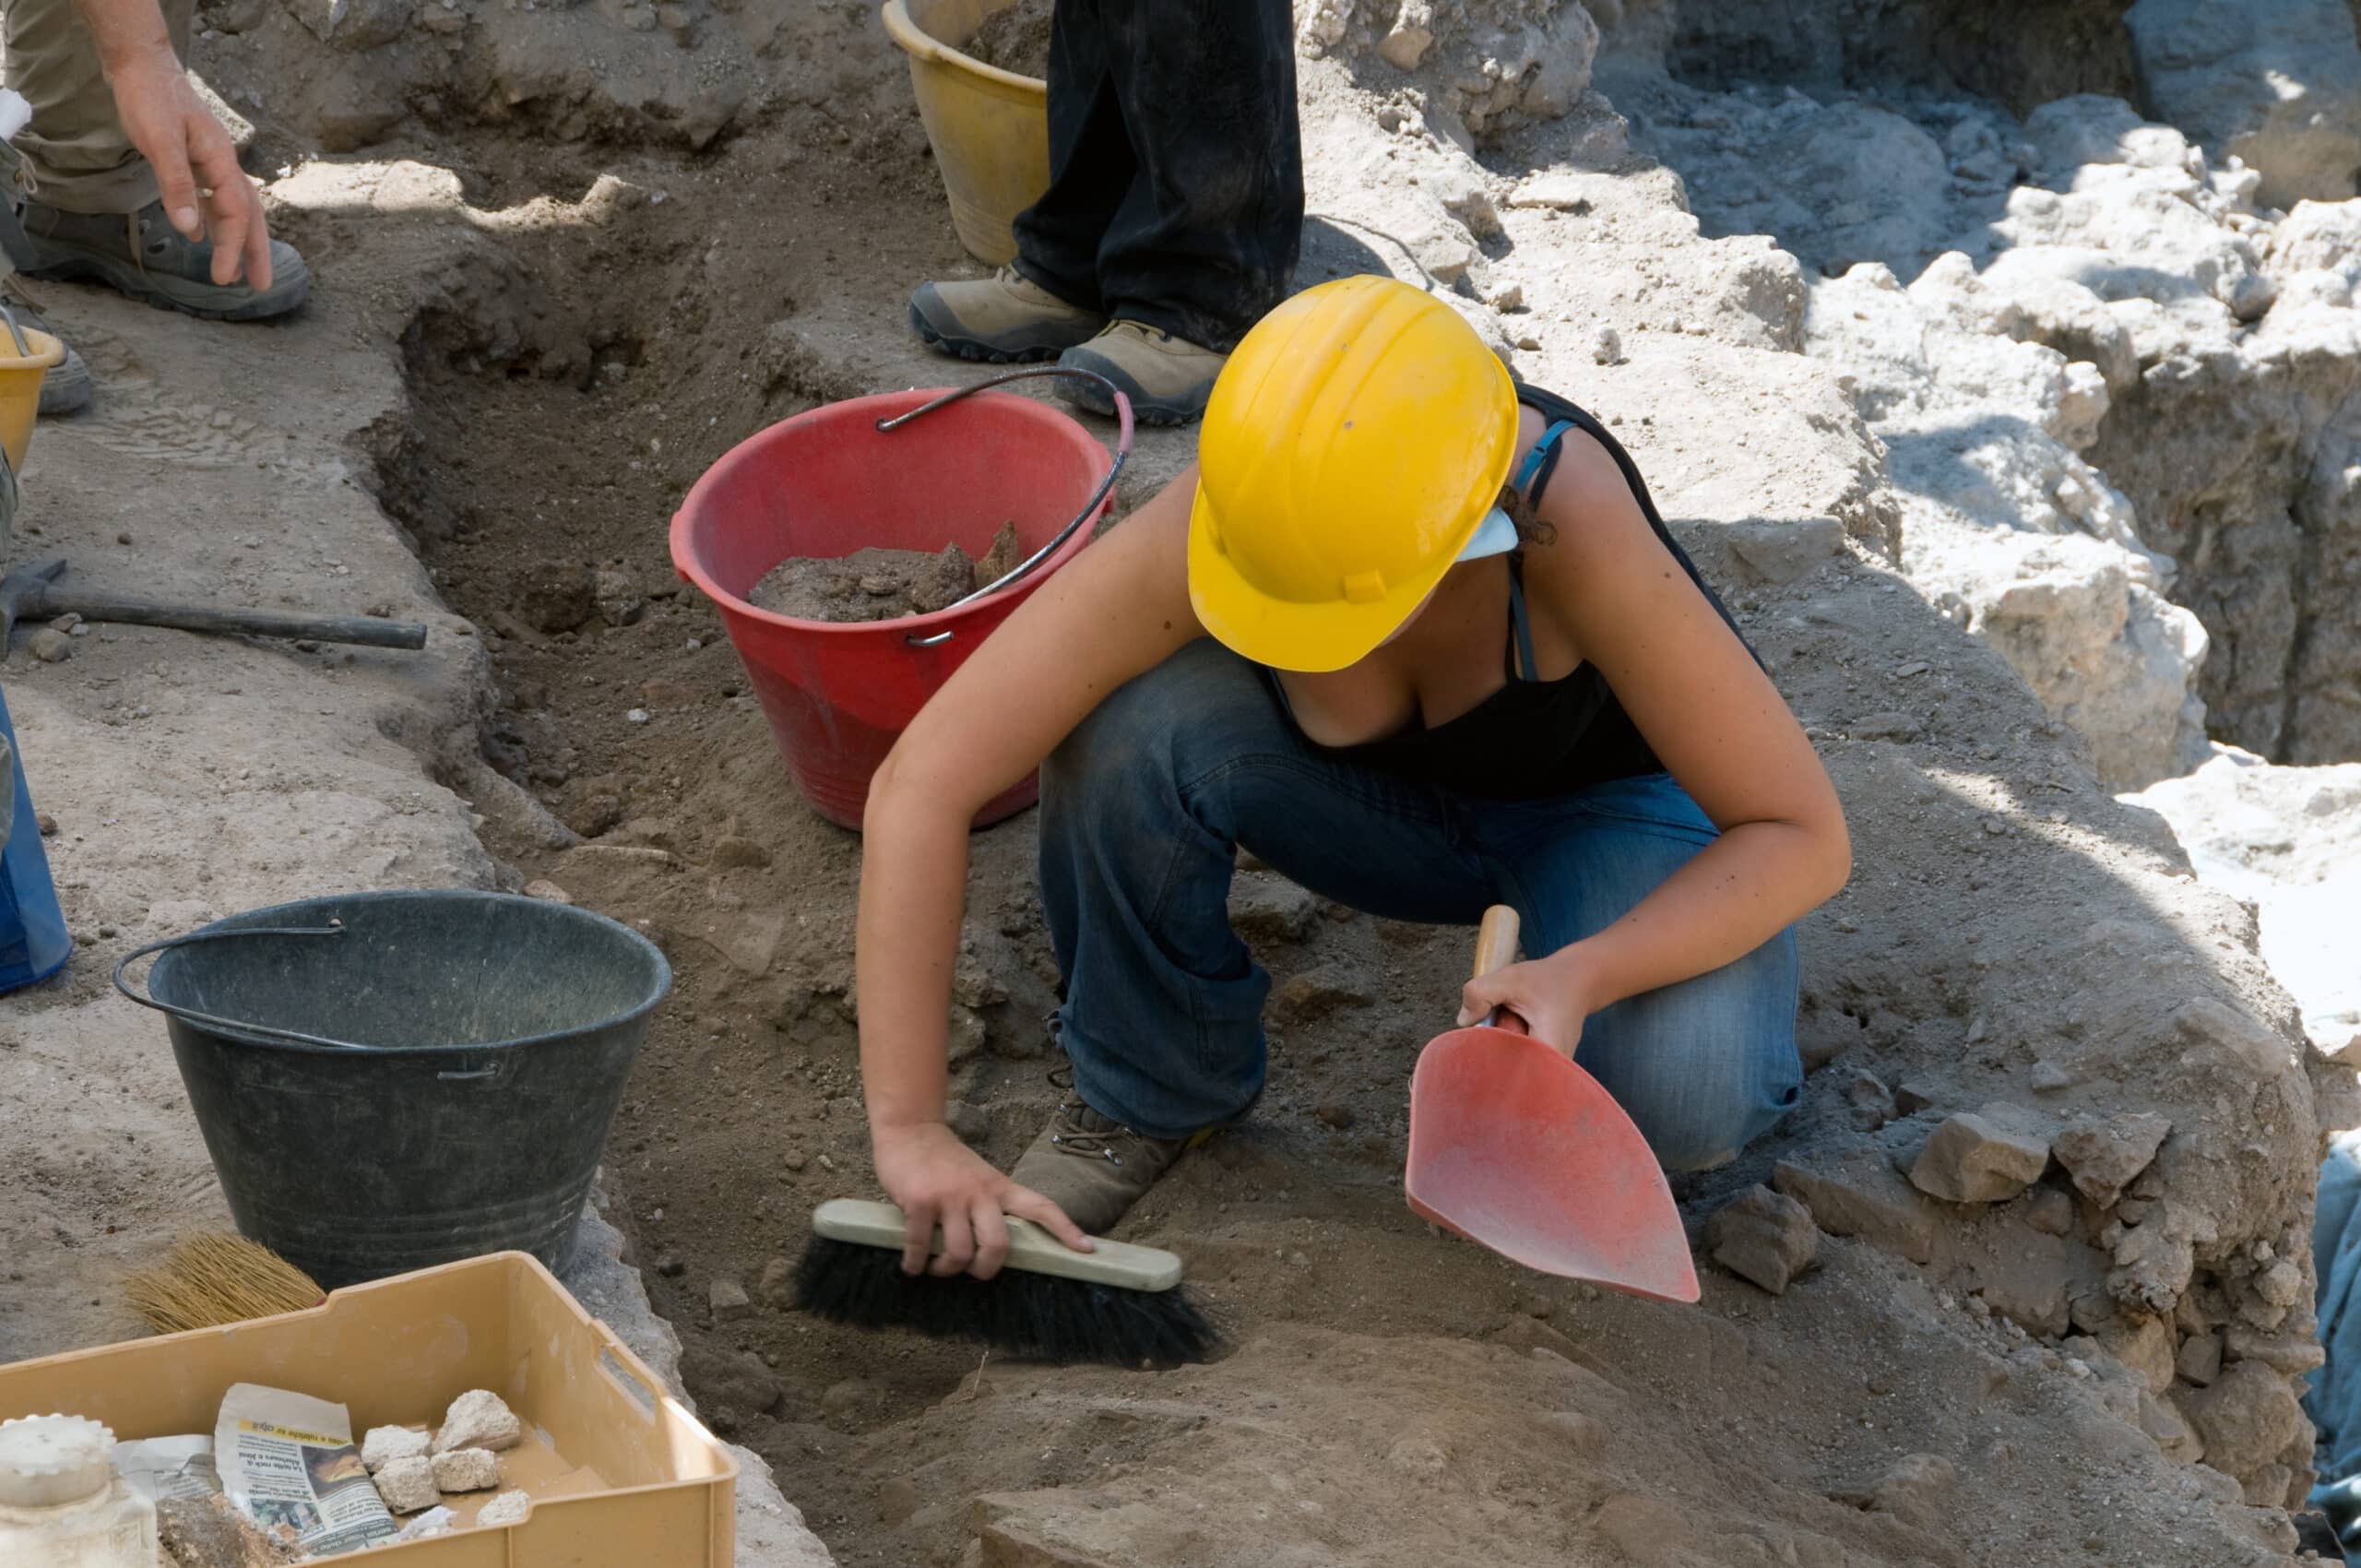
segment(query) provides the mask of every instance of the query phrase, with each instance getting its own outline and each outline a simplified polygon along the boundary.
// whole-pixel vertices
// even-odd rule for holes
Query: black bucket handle
[[[943,611],[955,610],[997,592],[1028,575],[1066,543],[1069,538],[1097,513],[1111,491],[1131,453],[1134,435],[1133,416],[1128,398],[1109,377],[1094,372],[1056,365],[1008,372],[950,391],[899,415],[873,422],[879,433],[890,433],[930,412],[980,392],[1028,379],[1049,376],[1077,378],[1097,384],[1111,399],[1120,425],[1110,467],[1080,512],[1047,542],[1005,575],[943,607]],[[910,633],[905,639],[912,647],[930,647],[947,642],[956,634],[954,627],[925,636]]]
[[[236,1035],[256,1036],[282,1042],[354,1051],[368,1051],[368,1046],[202,1013],[161,1001],[144,990],[134,990],[125,973],[137,959],[196,943],[247,936],[343,936],[347,931],[341,920],[333,920],[326,926],[282,928],[238,928],[196,932],[147,944],[125,956],[115,967],[113,978],[116,990],[134,1003],[187,1022]]]

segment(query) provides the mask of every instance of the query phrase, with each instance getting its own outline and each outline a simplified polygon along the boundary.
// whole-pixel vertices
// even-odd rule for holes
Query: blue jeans
[[[1060,1019],[1078,1095],[1094,1109],[1153,1137],[1177,1137],[1236,1115],[1260,1092],[1267,1063],[1261,1016],[1270,981],[1228,923],[1228,896],[1239,845],[1311,891],[1387,920],[1471,926],[1496,901],[1519,911],[1527,955],[1547,955],[1612,924],[1717,835],[1710,820],[1667,774],[1624,779],[1542,802],[1488,801],[1345,762],[1308,742],[1280,707],[1261,671],[1208,638],[1110,695],[1053,754],[1042,772],[1041,877],[1046,911],[1068,992]],[[1699,1170],[1726,1160],[1798,1102],[1803,1072],[1793,1037],[1800,971],[1792,929],[1719,969],[1617,1003],[1587,1019],[1577,1057],[1631,1115],[1667,1170]],[[1436,1031],[1450,1027],[1456,994],[1435,997]]]

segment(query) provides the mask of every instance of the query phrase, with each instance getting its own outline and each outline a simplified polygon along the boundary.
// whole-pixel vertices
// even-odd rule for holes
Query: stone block
[[[2203,1443],[2173,1403],[2150,1392],[2141,1396],[2139,1425],[2167,1457],[2182,1463],[2196,1463],[2203,1457]]]
[[[1311,893],[1270,873],[1239,874],[1233,885],[1228,908],[1232,926],[1249,944],[1263,946],[1301,942],[1309,935],[1318,916],[1318,902]]]
[[[2176,1361],[2177,1375],[2196,1388],[2210,1385],[2219,1374],[2225,1360],[2225,1338],[2219,1332],[2207,1332],[2189,1335],[2182,1340]]]
[[[458,1448],[433,1455],[431,1461],[433,1479],[441,1492],[455,1493],[489,1490],[497,1487],[500,1479],[496,1456],[490,1450],[479,1448]]]
[[[2244,1324],[2231,1324],[2223,1340],[2215,1340],[2214,1358],[2217,1368],[2225,1351],[2228,1358],[2239,1362],[2257,1361],[2290,1377],[2303,1374],[2326,1364],[2326,1351],[2316,1336],[2308,1333],[2266,1332]]]
[[[463,1447],[501,1451],[514,1446],[521,1440],[522,1431],[518,1419],[497,1395],[481,1389],[466,1392],[451,1404],[432,1444],[430,1452],[439,1455]]]
[[[2161,1395],[2172,1385],[2176,1372],[2176,1347],[2170,1324],[2156,1316],[2125,1314],[2104,1325],[2095,1336],[2102,1347],[2130,1371],[2149,1394]]]
[[[2174,1402],[2204,1441],[2205,1463],[2229,1476],[2248,1479],[2310,1431],[2287,1378],[2256,1360],[2233,1364],[2208,1388],[2174,1390]]]
[[[1838,1163],[1810,1168],[1782,1162],[1774,1168],[1774,1189],[1804,1204],[1821,1229],[1837,1236],[1857,1236],[1916,1263],[1928,1263],[1933,1255],[1939,1214],[1933,1206],[1873,1153],[1866,1152]]]
[[[2073,1200],[2064,1192],[2050,1187],[2034,1195],[2028,1206],[2025,1217],[2027,1224],[2035,1230],[2050,1236],[2064,1237],[2071,1231],[2075,1216]]]
[[[2015,1196],[2039,1177],[2049,1158],[2048,1142],[2027,1132],[2003,1125],[1984,1113],[1958,1112],[1950,1117],[1934,1132],[1912,1166],[1909,1176],[1912,1184],[1932,1196],[1954,1203],[1994,1203]]]
[[[2052,1141],[2051,1151],[2080,1190],[2094,1204],[2103,1208],[2112,1206],[2123,1191],[2150,1165],[2172,1126],[2165,1117],[2150,1112],[2136,1112],[2105,1118],[2082,1116],[2067,1125]]]
[[[1704,1238],[1707,1250],[1714,1262],[1775,1295],[1783,1294],[1792,1280],[1811,1267],[1816,1259],[1818,1229],[1808,1208],[1793,1198],[1758,1184],[1718,1209],[1707,1222]]]
[[[437,1505],[441,1497],[433,1463],[426,1456],[411,1455],[389,1461],[374,1477],[375,1486],[387,1509],[396,1514],[414,1513]]]
[[[396,1459],[427,1455],[432,1436],[425,1431],[399,1426],[381,1426],[369,1429],[364,1436],[361,1450],[363,1464],[373,1476]]]

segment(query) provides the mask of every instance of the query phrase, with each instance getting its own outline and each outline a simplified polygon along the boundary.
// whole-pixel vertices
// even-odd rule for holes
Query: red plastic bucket
[[[1049,557],[1004,589],[934,613],[865,624],[829,624],[791,618],[755,609],[744,597],[765,574],[789,556],[838,557],[866,546],[937,552],[952,541],[979,558],[1003,523],[1014,520],[1026,555],[1040,550],[1074,518],[1109,475],[1113,459],[1080,424],[1042,402],[1006,393],[979,392],[885,433],[876,427],[943,394],[918,389],[830,404],[769,427],[732,448],[699,479],[671,522],[670,551],[678,573],[716,602],[796,787],[825,819],[859,828],[871,778],[910,719],[953,672],[1017,606],[1088,542],[1112,495]],[[1004,818],[1036,801],[1038,782],[1030,777],[985,806],[977,826]]]

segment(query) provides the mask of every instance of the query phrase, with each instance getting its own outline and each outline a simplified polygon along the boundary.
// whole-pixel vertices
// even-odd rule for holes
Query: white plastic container
[[[50,1415],[0,1421],[0,1568],[158,1568],[160,1554],[155,1508],[118,1481],[110,1461],[115,1440],[107,1426],[78,1417]]]

